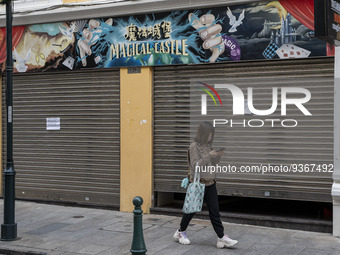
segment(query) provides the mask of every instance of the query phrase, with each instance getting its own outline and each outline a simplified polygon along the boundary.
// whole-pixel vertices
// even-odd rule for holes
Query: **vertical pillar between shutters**
[[[153,68],[149,67],[142,67],[140,73],[135,73],[129,74],[127,68],[121,68],[120,75],[120,94],[121,118],[120,122],[121,128],[121,163],[120,196],[120,210],[126,212],[133,212],[132,199],[136,196],[141,196],[144,201],[142,208],[145,213],[149,213],[152,203],[153,181],[153,168],[152,170],[153,148],[152,124],[153,118],[153,93],[152,89],[153,83]]]

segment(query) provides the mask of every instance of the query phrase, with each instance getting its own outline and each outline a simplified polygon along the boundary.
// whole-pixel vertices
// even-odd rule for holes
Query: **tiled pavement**
[[[131,242],[132,242],[133,214],[109,210],[83,208],[41,204],[29,202],[16,201],[16,221],[18,225],[18,234],[19,240],[8,242],[0,242],[0,250],[5,249],[25,252],[29,251],[43,254],[60,255],[76,254],[121,255],[130,254]],[[194,219],[189,226],[188,235],[191,241],[191,245],[183,246],[173,241],[172,236],[179,224],[180,218],[171,216],[153,215],[143,215],[144,237],[148,255],[201,255],[214,254],[275,255],[340,255],[340,239],[327,234],[244,225],[224,223],[226,233],[235,239],[239,240],[239,244],[235,248],[229,249],[216,249],[216,243],[217,239],[209,221]],[[3,219],[3,201],[0,199],[0,219]]]

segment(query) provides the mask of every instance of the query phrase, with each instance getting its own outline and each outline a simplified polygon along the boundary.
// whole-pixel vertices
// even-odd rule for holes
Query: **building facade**
[[[45,9],[27,13],[17,13],[14,18],[13,40],[15,61],[14,90],[14,153],[17,197],[24,199],[71,202],[119,207],[121,211],[132,211],[132,198],[137,195],[144,198],[143,210],[148,213],[151,208],[170,201],[175,193],[184,193],[179,184],[187,174],[187,149],[194,137],[198,124],[203,121],[214,122],[216,131],[214,147],[227,147],[218,176],[219,195],[327,202],[334,202],[334,234],[339,235],[340,221],[337,206],[337,175],[337,162],[334,158],[338,144],[336,125],[333,120],[338,110],[334,105],[334,48],[315,38],[310,19],[302,20],[291,1],[194,1],[147,1],[104,1],[88,7],[86,1],[66,1],[60,5],[54,3],[53,10]],[[5,46],[5,29],[1,28],[1,67],[4,72]],[[240,92],[244,97],[236,99],[234,92]],[[301,11],[310,7],[307,2]]]

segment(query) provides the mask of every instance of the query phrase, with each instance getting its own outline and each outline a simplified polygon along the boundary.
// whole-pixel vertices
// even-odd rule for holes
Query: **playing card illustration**
[[[270,59],[274,58],[275,54],[276,56],[276,51],[278,50],[278,46],[274,43],[270,43],[267,47],[262,54],[266,59]]]
[[[296,46],[292,44],[284,44],[276,51],[277,55],[282,59],[295,58],[307,58],[311,53],[311,52],[307,50],[300,47]]]
[[[75,59],[70,56],[68,57],[67,57],[65,61],[64,60],[63,65],[67,67],[72,70],[73,70]]]

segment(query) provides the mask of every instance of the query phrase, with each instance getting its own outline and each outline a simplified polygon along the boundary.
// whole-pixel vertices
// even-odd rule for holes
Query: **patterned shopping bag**
[[[189,184],[189,185],[187,189],[186,195],[182,211],[187,214],[193,213],[200,212],[202,208],[203,202],[204,197],[205,185],[200,183],[200,173],[196,171],[195,170],[194,182]]]

